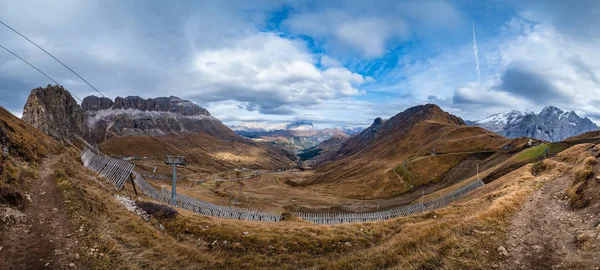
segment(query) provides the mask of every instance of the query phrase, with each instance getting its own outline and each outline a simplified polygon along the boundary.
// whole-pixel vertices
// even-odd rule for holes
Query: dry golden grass
[[[168,171],[169,167],[163,164],[165,155],[185,155],[190,171],[198,171],[204,176],[221,171],[228,170],[238,167],[244,167],[256,169],[270,169],[289,168],[296,165],[292,154],[265,144],[256,143],[241,139],[229,141],[203,133],[186,133],[184,134],[155,137],[156,141],[149,137],[136,136],[128,137],[114,137],[102,143],[100,147],[103,152],[113,155],[130,155],[154,157],[150,160],[137,163],[158,167],[164,171]]]
[[[37,178],[37,164],[42,157],[58,151],[58,145],[54,140],[16,117],[0,106],[0,204],[7,203],[2,194],[13,196],[22,197],[20,194]],[[16,206],[22,206],[20,202],[7,202]],[[4,155],[4,148],[8,149],[8,154]]]
[[[397,195],[407,191],[404,186],[398,184],[398,177],[390,170],[412,157],[416,157],[428,155],[434,152],[438,154],[443,153],[492,151],[500,151],[505,144],[512,144],[515,151],[524,147],[527,143],[522,139],[508,139],[496,134],[480,128],[432,121],[422,121],[409,126],[392,134],[378,134],[379,137],[362,150],[352,154],[317,167],[312,184],[319,186],[319,190],[327,191],[332,194],[345,196],[358,199],[368,199],[385,198]],[[457,161],[449,157],[439,157],[437,163],[450,162],[450,164],[444,163],[434,177],[420,177],[428,182],[441,176],[448,170],[450,165]],[[435,159],[430,162],[436,163]]]
[[[593,167],[597,162],[595,157],[589,156],[583,160],[583,164],[577,167],[573,175],[573,181],[569,187],[566,192],[569,200],[569,204],[572,208],[577,209],[585,208],[589,203],[590,199],[584,196],[584,192],[588,184],[588,181],[593,178],[594,174]],[[588,155],[590,153],[585,153]]]
[[[106,184],[101,185],[89,179],[89,172],[76,162],[76,156],[72,155],[64,161],[63,169],[70,185],[61,184],[67,190],[75,188],[80,196],[68,196],[76,202],[80,201],[77,213],[85,223],[91,245],[97,245],[107,256],[98,260],[97,268],[150,269],[298,269],[308,268],[329,269],[376,269],[387,268],[410,269],[488,269],[491,264],[499,259],[496,249],[502,244],[512,216],[535,190],[545,183],[560,176],[573,165],[549,159],[547,168],[537,176],[531,175],[531,165],[527,165],[503,176],[470,194],[456,203],[433,212],[382,222],[329,226],[323,226],[295,220],[278,223],[262,223],[226,220],[196,215],[183,210],[174,219],[166,220],[153,219],[147,222],[127,211],[111,198],[115,190]],[[89,204],[93,204],[93,211],[86,213]],[[130,190],[125,190],[125,194],[132,195]],[[162,225],[164,230],[158,229]]]

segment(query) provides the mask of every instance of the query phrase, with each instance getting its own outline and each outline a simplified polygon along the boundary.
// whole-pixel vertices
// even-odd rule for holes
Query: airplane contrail
[[[480,80],[480,66],[479,62],[478,49],[476,39],[475,31],[474,27],[474,23],[472,23],[473,39],[473,49],[475,57],[476,63],[476,69],[478,77],[478,80]]]

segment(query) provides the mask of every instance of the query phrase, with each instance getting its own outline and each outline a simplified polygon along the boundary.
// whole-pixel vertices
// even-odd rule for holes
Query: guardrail
[[[471,191],[485,185],[482,180],[477,180],[450,193],[430,201],[418,203],[377,212],[355,213],[313,213],[297,212],[293,214],[307,221],[319,224],[338,224],[364,222],[379,221],[431,211],[447,205],[461,198]],[[80,156],[85,167],[89,168],[107,179],[119,189],[121,189],[125,180],[132,172],[135,176],[134,181],[144,194],[153,199],[168,204],[171,200],[170,192],[157,189],[145,180],[140,173],[133,172],[134,165],[120,160],[98,155],[89,149],[85,149]],[[217,205],[181,194],[177,194],[175,206],[199,214],[228,219],[270,222],[277,222],[281,220],[281,213],[263,211],[256,209],[249,209]]]

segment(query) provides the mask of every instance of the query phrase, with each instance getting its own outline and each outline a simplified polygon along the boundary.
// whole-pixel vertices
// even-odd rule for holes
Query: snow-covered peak
[[[291,130],[300,131],[304,131],[313,130],[314,128],[313,124],[311,122],[307,122],[297,121],[299,122],[291,123],[287,124],[286,129]]]
[[[521,112],[513,111],[506,113],[495,114],[483,119],[468,124],[478,126],[511,138],[528,137],[544,140],[553,141],[557,141],[586,132],[599,129],[592,121],[587,118],[581,118],[573,111],[565,111],[553,106],[546,106],[538,115],[530,111]]]
[[[558,115],[562,115],[566,112],[564,112],[560,109],[554,106],[547,106],[543,108],[543,109],[540,113],[540,115],[554,115],[554,114]]]
[[[286,128],[286,124],[275,124],[256,122],[243,122],[238,125],[236,125],[230,126],[231,129],[235,131],[249,131],[260,132],[265,131],[282,130]]]
[[[483,119],[474,122],[480,125],[487,124],[502,124],[504,125],[509,124],[514,121],[523,118],[523,116],[527,114],[519,111],[514,110],[512,111],[503,113],[499,113],[491,115]]]
[[[276,123],[254,122],[243,122],[238,125],[233,125],[229,127],[235,131],[260,132],[265,132],[281,130],[304,131],[309,131],[314,129],[313,123],[307,122],[303,122],[281,123]]]

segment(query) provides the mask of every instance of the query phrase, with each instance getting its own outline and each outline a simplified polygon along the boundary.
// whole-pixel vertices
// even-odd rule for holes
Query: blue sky
[[[554,105],[565,110],[572,110],[597,122],[600,118],[599,100],[600,34],[593,28],[600,20],[598,1],[515,1],[511,0],[469,1],[424,0],[420,1],[79,1],[75,0],[43,1],[20,0],[16,1],[0,1],[0,19],[19,30],[64,61],[109,97],[136,95],[147,98],[173,95],[193,101],[229,125],[249,121],[269,122],[312,121],[318,126],[369,125],[375,117],[388,118],[416,104],[435,103],[450,112],[469,120],[479,119],[491,114],[515,109],[540,111],[545,105]],[[0,51],[0,105],[19,116],[30,90],[51,82],[4,51]],[[40,51],[5,28],[0,28],[0,44],[14,51],[40,68],[81,98],[95,92]]]

